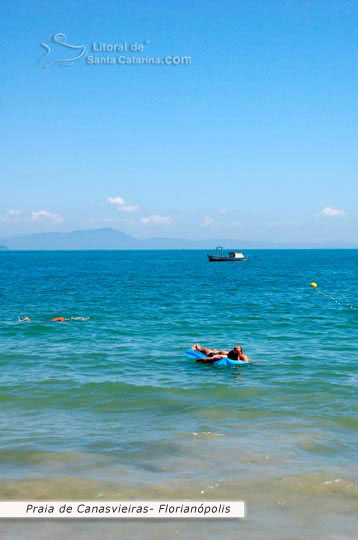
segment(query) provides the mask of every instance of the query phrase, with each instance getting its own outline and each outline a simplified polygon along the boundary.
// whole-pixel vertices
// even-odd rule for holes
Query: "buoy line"
[[[355,309],[355,307],[349,304],[345,304],[341,302],[331,295],[330,294],[323,291],[318,288],[318,284],[315,282],[311,282],[310,285],[310,287],[315,288],[319,294],[333,301],[338,305],[340,305],[348,308],[349,309]]]

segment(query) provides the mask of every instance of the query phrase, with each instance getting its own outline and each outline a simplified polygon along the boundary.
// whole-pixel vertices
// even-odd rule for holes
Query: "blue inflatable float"
[[[248,365],[248,362],[240,360],[232,360],[227,358],[223,358],[221,359],[216,361],[212,363],[211,364],[211,365],[216,366],[228,367],[229,366]],[[206,355],[196,350],[189,349],[187,350],[186,351],[186,356],[193,359],[197,360],[203,358],[208,358]]]

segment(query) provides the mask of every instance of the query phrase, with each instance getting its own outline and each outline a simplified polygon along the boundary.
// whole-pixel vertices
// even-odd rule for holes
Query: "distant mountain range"
[[[350,249],[358,249],[358,243],[337,242],[315,243],[302,242],[298,243],[282,243],[250,241],[227,239],[188,240],[163,237],[140,239],[111,228],[101,228],[90,230],[81,230],[64,233],[58,232],[40,233],[4,238],[0,239],[1,244],[0,249],[21,250],[139,250],[174,249],[214,249],[216,245],[222,245],[226,248],[230,249],[339,249],[343,248]]]

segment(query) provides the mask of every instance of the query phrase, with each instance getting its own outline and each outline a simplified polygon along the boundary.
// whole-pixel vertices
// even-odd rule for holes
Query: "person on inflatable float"
[[[232,350],[228,351],[221,350],[221,352],[215,348],[211,349],[205,347],[201,347],[199,343],[192,346],[192,350],[196,350],[206,355],[208,358],[200,358],[196,361],[207,363],[212,363],[223,358],[228,358],[232,360],[239,360],[249,362],[249,358],[244,354],[241,345],[236,345]]]

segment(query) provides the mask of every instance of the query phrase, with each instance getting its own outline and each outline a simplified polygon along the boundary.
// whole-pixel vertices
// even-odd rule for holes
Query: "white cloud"
[[[141,218],[141,222],[145,225],[153,224],[156,225],[168,225],[172,224],[173,220],[170,216],[162,216],[158,214],[157,214],[150,216]]]
[[[115,206],[116,207],[118,211],[130,213],[139,211],[139,206],[136,204],[129,204],[121,197],[108,197],[107,199],[107,203],[108,203]]]
[[[8,215],[11,217],[18,217],[22,215],[24,213],[20,210],[9,210]]]
[[[140,207],[136,204],[127,204],[129,205],[125,205],[118,209],[124,212],[132,213],[133,212],[138,212],[139,208]]]
[[[119,206],[121,206],[125,204],[125,200],[121,197],[108,197],[107,200],[108,203],[111,204]]]
[[[32,211],[31,214],[31,219],[33,222],[37,222],[50,221],[55,223],[59,223],[63,221],[63,218],[59,215],[55,213],[52,213],[46,210],[40,210],[38,211]]]
[[[0,216],[0,221],[3,222],[19,222],[24,221],[24,215],[23,211],[19,210],[10,210],[5,214]]]
[[[207,227],[213,224],[214,223],[214,219],[208,216],[206,216],[203,220],[200,226],[203,227]]]
[[[232,223],[232,227],[237,227],[235,228],[241,227],[241,225],[240,221],[236,221]]]
[[[59,215],[55,213],[52,213],[46,210],[32,211],[31,214],[25,212],[21,210],[10,210],[7,214],[0,216],[0,222],[13,223],[39,222],[43,222],[50,221],[54,223],[59,223],[63,221],[63,218]]]
[[[333,207],[324,207],[319,214],[320,217],[330,217],[345,216],[346,214],[346,212],[344,210],[335,208]]]
[[[218,210],[218,213],[221,215],[225,215],[227,213],[227,209],[226,208],[222,208]]]

